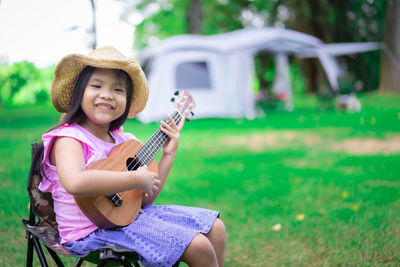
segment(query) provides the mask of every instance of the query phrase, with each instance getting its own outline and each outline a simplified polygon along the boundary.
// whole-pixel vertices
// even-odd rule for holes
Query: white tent
[[[254,66],[253,57],[262,51],[274,54],[277,68],[274,84],[274,91],[285,90],[291,98],[290,83],[288,79],[288,56],[309,57],[318,57],[322,64],[333,89],[337,89],[337,78],[340,73],[340,69],[334,57],[339,54],[346,54],[371,50],[379,48],[379,43],[341,44],[335,48],[334,44],[327,46],[319,39],[306,34],[290,30],[274,28],[263,28],[261,29],[245,29],[213,36],[185,35],[174,36],[164,40],[157,45],[143,49],[139,56],[139,60],[146,74],[150,88],[149,100],[145,109],[138,117],[142,121],[146,122],[164,119],[167,114],[173,110],[170,100],[175,91],[184,89],[189,91],[193,96],[197,104],[194,114],[196,118],[207,117],[256,117],[256,104],[253,90]]]

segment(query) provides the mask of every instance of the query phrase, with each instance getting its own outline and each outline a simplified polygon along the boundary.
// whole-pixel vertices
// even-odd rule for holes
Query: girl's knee
[[[225,225],[221,219],[217,218],[208,234],[207,233],[207,237],[214,239],[217,239],[225,241],[226,237],[226,229]]]
[[[202,234],[198,234],[192,241],[189,246],[194,251],[196,251],[196,253],[204,255],[204,257],[214,257],[215,255],[214,249],[211,243],[207,237]]]
[[[217,218],[212,227],[212,229],[213,229],[220,234],[225,236],[226,234],[226,229],[225,225],[221,219]]]
[[[180,260],[185,262],[191,266],[218,266],[216,254],[212,245],[208,238],[202,234],[197,234],[186,249],[182,256]]]

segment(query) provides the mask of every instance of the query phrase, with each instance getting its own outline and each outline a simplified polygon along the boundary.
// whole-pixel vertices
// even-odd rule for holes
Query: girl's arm
[[[148,171],[146,166],[140,168],[135,171],[123,172],[99,170],[86,170],[84,158],[83,148],[80,142],[72,138],[66,137],[60,137],[55,140],[50,156],[51,163],[57,166],[57,170],[60,180],[66,191],[73,195],[80,196],[93,196],[106,195],[124,191],[136,188],[142,189],[145,194],[151,195],[158,190],[160,182],[157,178],[157,174]]]
[[[163,153],[158,163],[158,178],[161,183],[158,187],[158,191],[155,191],[153,195],[148,197],[144,196],[142,202],[142,207],[153,203],[158,196],[162,189],[165,183],[170,170],[174,161],[179,141],[180,136],[180,132],[183,127],[184,123],[184,119],[182,119],[178,126],[176,124],[170,115],[168,115],[168,119],[170,123],[170,125],[162,121],[161,122],[162,127],[160,128],[163,132],[167,134],[169,138],[167,142],[163,145]]]

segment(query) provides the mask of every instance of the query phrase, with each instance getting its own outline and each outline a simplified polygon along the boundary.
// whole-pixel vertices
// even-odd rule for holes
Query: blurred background
[[[338,89],[346,94],[353,92],[388,91],[399,91],[396,72],[400,66],[399,59],[398,28],[397,1],[352,0],[341,3],[325,0],[313,2],[307,1],[274,0],[256,1],[208,1],[204,0],[150,1],[107,0],[79,1],[43,0],[35,2],[25,0],[9,1],[2,0],[0,8],[0,31],[2,38],[0,45],[0,57],[1,105],[9,105],[32,104],[49,101],[49,84],[54,66],[65,54],[78,53],[86,54],[94,48],[111,44],[129,57],[139,58],[144,48],[155,47],[172,36],[190,34],[206,36],[217,35],[242,29],[285,29],[295,31],[317,39],[326,44],[336,43],[366,43],[375,42],[376,46],[366,50],[361,48],[339,52],[340,48],[330,47],[331,51],[328,55],[333,55],[338,66],[337,74],[338,88],[333,88],[315,49],[307,55],[299,53],[311,47],[318,48],[314,39],[295,51],[286,46],[288,57],[284,57],[283,69],[277,61],[277,47],[284,45],[284,40],[272,47],[263,37],[261,32],[251,37],[252,41],[242,47],[243,51],[259,44],[259,49],[251,54],[251,62],[242,62],[252,74],[251,87],[241,90],[250,90],[257,100],[273,105],[280,101],[291,101],[290,91],[294,91],[300,94],[315,94],[322,98],[328,98]],[[286,87],[291,87],[289,92],[281,92],[274,85],[277,70],[284,76],[285,71],[289,71],[289,79],[296,82],[289,82]],[[221,38],[215,41],[220,47],[209,48],[197,47],[197,50],[208,50],[214,53],[220,52],[224,44],[243,41],[246,37],[242,36],[225,41]],[[294,37],[289,41],[299,43],[302,37]],[[150,60],[148,56],[141,62],[143,66]],[[192,43],[184,49],[196,49]],[[285,39],[285,34],[278,34],[278,38]],[[166,48],[157,55],[168,52]],[[264,39],[264,47],[258,43]],[[180,68],[191,68],[190,64]],[[292,108],[292,102],[286,108]]]
[[[126,121],[124,128],[145,142],[159,126],[159,121],[174,108],[170,100],[176,90],[185,89],[191,93],[197,103],[193,119],[185,125],[176,159],[168,181],[156,203],[198,206],[219,210],[228,230],[226,266],[398,266],[400,261],[399,241],[400,201],[400,93],[400,1],[396,0],[295,0],[142,0],[0,0],[0,266],[20,266],[26,262],[26,238],[19,219],[27,217],[29,200],[25,187],[30,164],[30,143],[40,140],[42,134],[57,123],[59,115],[50,103],[50,86],[55,66],[62,57],[71,53],[86,54],[98,47],[112,45],[128,57],[138,59],[146,74],[150,87],[148,106],[138,118]],[[66,259],[67,264],[72,264],[73,259]]]

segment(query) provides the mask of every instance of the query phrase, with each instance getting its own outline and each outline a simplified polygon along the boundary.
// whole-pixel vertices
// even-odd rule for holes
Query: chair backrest
[[[46,223],[52,226],[57,227],[57,223],[55,217],[55,213],[53,207],[53,202],[51,193],[39,191],[38,187],[43,178],[42,174],[40,170],[40,162],[42,161],[43,153],[43,143],[32,143],[32,162],[29,174],[27,186],[27,190],[29,194],[31,207],[36,217],[40,219],[38,225]]]
[[[43,143],[32,143],[32,162],[28,178],[27,189],[30,199],[31,210],[38,220],[38,223],[30,222],[31,225],[35,223],[35,227],[31,229],[46,245],[48,247],[66,256],[75,256],[69,252],[59,244],[59,236],[58,227],[53,206],[53,202],[51,193],[39,191],[38,187],[41,181],[46,178],[42,176],[42,173],[40,169],[40,164],[43,158],[43,149],[44,151]]]

